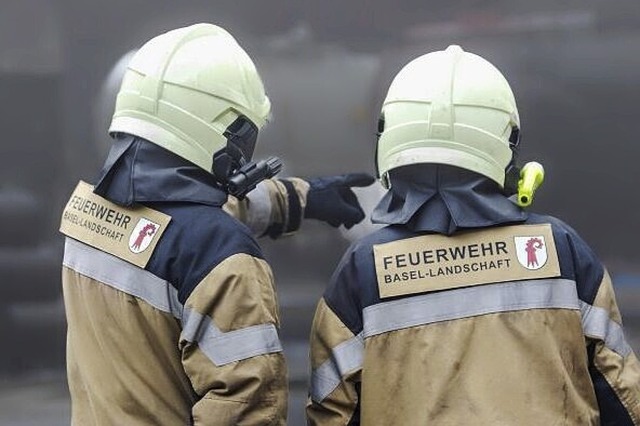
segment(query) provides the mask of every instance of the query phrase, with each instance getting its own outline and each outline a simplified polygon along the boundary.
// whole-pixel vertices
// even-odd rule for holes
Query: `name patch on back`
[[[426,235],[373,246],[378,286],[381,298],[462,287],[509,281],[556,277],[560,275],[559,262],[550,224],[542,225],[522,225],[502,227],[468,232],[451,237],[439,235]]]
[[[139,206],[132,208],[125,208],[111,202],[93,193],[93,187],[85,182],[80,181],[67,203],[62,215],[60,230],[63,234],[111,254],[140,267],[144,268],[148,262],[158,242],[170,221],[171,217],[165,214],[144,206]]]

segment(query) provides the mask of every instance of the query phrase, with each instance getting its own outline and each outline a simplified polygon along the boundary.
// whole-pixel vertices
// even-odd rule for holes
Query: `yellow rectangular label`
[[[559,262],[550,224],[542,225],[521,225],[501,227],[467,232],[451,237],[439,235],[426,235],[373,246],[378,286],[381,298],[499,282],[556,277],[560,275]]]
[[[170,221],[171,217],[165,214],[144,206],[137,206],[133,208],[124,208],[93,193],[93,187],[85,182],[79,181],[62,214],[60,230],[63,234],[111,254],[140,267],[144,268],[148,262],[157,244]]]

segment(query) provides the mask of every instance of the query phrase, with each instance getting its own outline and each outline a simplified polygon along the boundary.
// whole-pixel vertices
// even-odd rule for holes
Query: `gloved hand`
[[[365,173],[355,173],[334,176],[322,177],[307,180],[310,186],[307,196],[307,203],[303,217],[324,221],[335,227],[343,225],[348,229],[361,221],[365,216],[352,187],[364,187],[373,183],[375,178]]]

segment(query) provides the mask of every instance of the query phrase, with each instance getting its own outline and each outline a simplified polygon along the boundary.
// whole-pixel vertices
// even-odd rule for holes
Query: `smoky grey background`
[[[70,413],[64,375],[64,313],[61,300],[60,267],[63,240],[57,230],[62,207],[78,179],[93,181],[110,146],[106,132],[125,55],[159,32],[198,22],[212,22],[229,29],[255,60],[273,104],[273,120],[261,134],[256,156],[279,155],[286,163],[283,174],[306,177],[358,171],[372,172],[377,117],[388,84],[401,66],[419,54],[457,44],[490,60],[506,75],[516,95],[522,124],[521,162],[537,160],[546,167],[546,179],[531,210],[552,214],[568,222],[588,241],[612,273],[630,340],[638,351],[640,320],[638,189],[640,178],[637,120],[640,89],[640,3],[632,0],[537,1],[513,0],[418,1],[258,0],[191,1],[159,0],[5,0],[0,3],[0,389],[0,423],[4,425],[68,424]],[[291,384],[290,424],[301,424],[307,376],[307,337],[315,304],[350,238],[367,229],[343,232],[319,223],[306,222],[300,234],[278,241],[260,240],[275,273],[282,312],[282,334],[289,363]],[[359,192],[368,207],[374,205],[377,191]]]

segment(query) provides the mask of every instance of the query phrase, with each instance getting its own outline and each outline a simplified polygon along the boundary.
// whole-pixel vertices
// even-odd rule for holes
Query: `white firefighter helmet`
[[[493,180],[503,187],[505,180],[505,170],[511,163],[518,138],[520,123],[514,95],[507,81],[498,69],[480,56],[464,51],[458,46],[453,45],[444,50],[423,55],[406,64],[395,77],[391,84],[383,104],[380,120],[376,159],[376,164],[381,182],[387,189],[390,185],[388,171],[402,166],[420,163],[433,163],[457,166],[483,175]]]
[[[230,157],[242,156],[247,161],[251,159],[258,130],[267,122],[271,107],[261,79],[251,58],[227,31],[213,24],[197,24],[164,33],[150,40],[137,51],[127,66],[118,95],[109,132],[113,134],[123,132],[144,138],[184,158],[205,170],[213,173],[213,158],[217,153],[229,151],[228,141],[235,140]]]

